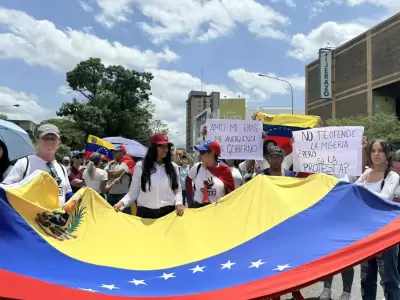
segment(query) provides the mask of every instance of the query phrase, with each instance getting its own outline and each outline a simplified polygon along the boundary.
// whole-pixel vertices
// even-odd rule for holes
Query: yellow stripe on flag
[[[320,121],[320,117],[311,115],[295,115],[285,114],[275,115],[258,112],[256,115],[256,119],[261,121],[267,125],[280,125],[296,127],[309,128],[313,128],[318,125]]]
[[[339,180],[324,174],[313,175],[306,179],[282,177],[258,176],[225,197],[218,203],[198,209],[187,209],[182,218],[173,213],[156,220],[144,219],[117,212],[94,191],[88,188],[82,188],[70,201],[75,200],[77,194],[82,195],[81,202],[78,207],[82,218],[75,234],[76,238],[59,241],[45,234],[35,221],[36,214],[44,212],[52,212],[42,206],[48,204],[47,200],[42,203],[45,194],[58,199],[58,195],[53,188],[53,180],[48,173],[42,173],[20,188],[7,188],[7,198],[14,209],[50,244],[64,254],[81,261],[94,264],[126,269],[149,270],[168,268],[193,262],[222,253],[254,238],[315,204],[329,192]],[[33,186],[41,186],[40,190]],[[275,246],[271,240],[271,247]]]

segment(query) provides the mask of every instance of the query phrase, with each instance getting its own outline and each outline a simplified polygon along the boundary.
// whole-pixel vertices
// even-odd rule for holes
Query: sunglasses
[[[58,140],[58,137],[54,135],[46,135],[40,138],[43,140],[46,141],[54,141]]]
[[[209,151],[199,151],[200,155],[203,155],[209,153]]]

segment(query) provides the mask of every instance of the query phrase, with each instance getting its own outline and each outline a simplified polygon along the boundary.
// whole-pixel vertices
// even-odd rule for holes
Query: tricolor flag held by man
[[[267,139],[275,141],[284,151],[285,149],[286,154],[290,154],[292,151],[291,141],[293,136],[292,133],[293,131],[302,130],[313,128],[317,126],[320,122],[320,118],[318,116],[306,115],[291,115],[287,114],[275,115],[267,114],[259,112],[255,115],[255,119],[262,121],[263,125],[263,130],[267,135]]]
[[[0,186],[0,297],[16,299],[94,299],[172,299],[204,300],[272,298],[304,287],[359,263],[398,243],[400,239],[400,210],[398,204],[381,199],[362,187],[340,181],[326,174],[313,175],[306,179],[283,177],[257,176],[253,180],[224,197],[218,202],[196,210],[188,209],[182,217],[172,213],[158,220],[141,219],[117,212],[93,190],[83,187],[60,209],[53,208],[58,196],[58,185],[48,173],[37,171],[16,185]]]
[[[113,153],[114,145],[98,137],[91,135],[89,135],[87,141],[85,153],[85,157],[88,159],[93,152],[97,152],[103,155],[106,161],[107,160],[112,160],[113,158]]]

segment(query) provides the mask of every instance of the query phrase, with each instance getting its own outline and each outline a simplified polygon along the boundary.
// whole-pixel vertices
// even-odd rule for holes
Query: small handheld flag
[[[92,135],[88,135],[87,143],[85,153],[85,158],[89,158],[92,153],[97,152],[101,154],[105,157],[106,160],[112,160],[113,158],[113,151],[112,151],[114,148],[113,144],[110,143],[98,137]]]

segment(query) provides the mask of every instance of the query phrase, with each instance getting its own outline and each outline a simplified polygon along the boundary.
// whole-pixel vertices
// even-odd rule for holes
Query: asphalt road
[[[306,299],[313,300],[317,300],[322,291],[323,287],[323,283],[318,283],[306,288],[301,290],[302,294]],[[352,291],[352,300],[362,300],[361,294],[360,279],[360,268],[356,266],[355,270],[355,274]],[[333,286],[332,293],[333,291],[332,298],[334,300],[338,300],[341,294],[342,290],[342,286],[341,275],[334,276]],[[381,287],[378,283],[378,294],[376,300],[384,300],[383,292]],[[280,298],[283,300],[291,299],[291,295],[287,295]]]

